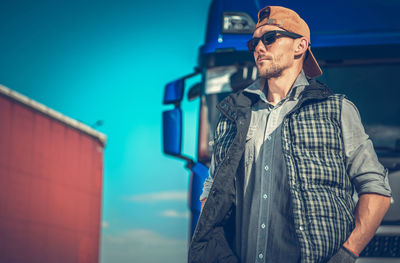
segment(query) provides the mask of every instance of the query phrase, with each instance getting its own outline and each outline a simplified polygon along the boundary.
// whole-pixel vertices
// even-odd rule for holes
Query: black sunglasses
[[[267,32],[259,38],[253,38],[247,42],[247,46],[249,50],[249,51],[254,52],[256,47],[258,44],[260,40],[261,40],[264,45],[269,45],[275,42],[276,40],[279,36],[276,35],[279,33],[281,35],[289,37],[294,38],[294,39],[302,37],[301,35],[294,33],[286,31],[276,30],[272,30],[274,31],[269,31]]]

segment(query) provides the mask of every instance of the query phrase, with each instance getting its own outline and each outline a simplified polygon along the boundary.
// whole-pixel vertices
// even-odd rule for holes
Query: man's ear
[[[298,41],[295,41],[296,46],[295,47],[295,54],[294,52],[295,57],[299,57],[300,56],[307,51],[309,44],[309,43],[305,37],[301,37],[303,38],[295,39]]]

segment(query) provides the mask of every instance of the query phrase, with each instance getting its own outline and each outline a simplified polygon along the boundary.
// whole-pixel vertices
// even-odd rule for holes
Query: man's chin
[[[282,75],[282,71],[259,71],[259,77],[262,78],[268,79],[280,77]]]

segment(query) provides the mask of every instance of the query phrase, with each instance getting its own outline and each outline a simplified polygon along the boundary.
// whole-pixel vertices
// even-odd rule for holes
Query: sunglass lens
[[[266,33],[260,38],[253,38],[247,42],[247,46],[250,51],[253,52],[254,52],[256,47],[261,39],[264,45],[269,45],[275,42],[276,41],[276,37],[277,35],[275,31],[271,31]]]
[[[249,50],[253,52],[258,44],[258,43],[260,40],[260,38],[253,38],[247,42],[247,46]]]
[[[268,32],[262,36],[262,40],[264,45],[268,45],[274,43],[276,40],[276,32],[272,31],[270,32]]]

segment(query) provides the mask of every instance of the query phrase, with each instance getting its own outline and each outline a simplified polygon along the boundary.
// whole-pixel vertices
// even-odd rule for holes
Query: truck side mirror
[[[181,156],[182,127],[182,112],[180,108],[173,108],[175,109],[164,111],[163,114],[163,150],[165,154],[176,156]]]
[[[163,104],[176,104],[180,103],[183,98],[184,88],[184,79],[182,78],[169,83],[165,86]]]
[[[163,104],[168,105],[173,104],[175,109],[164,111],[162,119],[163,125],[163,150],[165,154],[170,155],[182,160],[186,161],[186,168],[191,169],[195,162],[190,158],[181,153],[182,131],[182,111],[180,108],[180,104],[183,98],[185,85],[185,80],[194,76],[200,73],[200,71],[196,69],[196,71],[179,79],[166,84],[164,91]]]
[[[193,100],[201,95],[202,87],[201,83],[197,83],[193,85],[189,90],[188,94],[188,98],[189,100]]]

